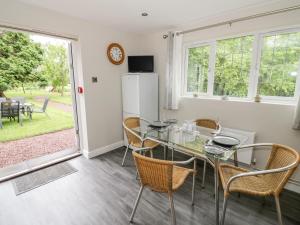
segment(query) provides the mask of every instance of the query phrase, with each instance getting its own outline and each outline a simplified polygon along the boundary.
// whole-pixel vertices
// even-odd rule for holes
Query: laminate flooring
[[[139,189],[139,183],[136,179],[136,172],[131,153],[127,158],[125,167],[120,166],[125,148],[120,148],[113,151],[89,160],[82,157],[78,157],[69,161],[72,166],[76,168],[78,172],[18,196],[15,195],[11,181],[0,183],[0,225],[122,225],[129,224],[128,219]],[[177,225],[215,225],[215,213],[213,191],[214,180],[212,169],[208,168],[205,189],[201,189],[201,163],[199,163],[199,173],[196,184],[195,206],[191,206],[191,193],[192,181],[191,176],[180,190],[174,194]],[[266,204],[262,206],[262,199],[241,195],[240,197],[234,195],[229,199],[225,225],[269,225],[278,224],[273,199],[267,199]],[[165,225],[170,224],[170,214],[168,198],[165,194],[161,194],[145,189],[135,216],[134,224],[142,225]],[[285,225],[294,225],[299,224],[299,196],[292,193],[283,193],[282,207]],[[183,155],[175,154],[176,159],[185,159]],[[222,190],[220,190],[220,207],[222,204]],[[161,151],[157,150],[154,155],[159,156]]]

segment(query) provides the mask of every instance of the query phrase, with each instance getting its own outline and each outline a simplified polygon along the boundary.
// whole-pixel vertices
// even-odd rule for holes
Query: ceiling
[[[206,18],[211,17],[249,7],[259,6],[268,3],[278,2],[280,0],[41,0],[19,0],[19,1],[56,11],[68,15],[99,23],[125,31],[142,33],[151,32],[169,29],[193,22],[198,20],[202,20]],[[145,12],[149,13],[149,17],[142,17],[140,13]]]

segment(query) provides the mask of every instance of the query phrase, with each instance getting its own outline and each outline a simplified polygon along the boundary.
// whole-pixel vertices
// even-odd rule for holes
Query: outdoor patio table
[[[33,104],[28,102],[26,102],[22,104],[20,103],[19,111],[22,113],[23,111],[23,113],[25,112],[30,113],[32,108]],[[1,106],[0,108],[0,113],[1,111]],[[13,101],[11,102],[15,102],[17,101]],[[12,107],[14,107],[13,105]]]
[[[219,174],[218,169],[220,160],[226,161],[230,159],[236,151],[235,149],[219,149],[223,152],[220,154],[213,154],[205,152],[205,146],[211,145],[211,141],[213,136],[213,130],[196,126],[191,130],[187,130],[182,126],[172,125],[165,128],[158,129],[147,126],[142,126],[138,128],[134,128],[133,131],[136,132],[145,139],[149,139],[160,143],[174,150],[196,158],[208,160],[206,161],[211,164],[214,169],[215,193],[215,213],[216,225],[219,225]]]
[[[24,102],[26,103],[20,104],[20,111],[24,113],[26,112],[28,117],[30,115],[33,104],[28,102]]]

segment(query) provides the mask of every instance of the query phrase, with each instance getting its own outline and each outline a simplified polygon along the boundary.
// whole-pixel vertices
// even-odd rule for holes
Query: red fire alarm
[[[84,91],[82,86],[79,86],[78,89],[78,93],[80,94],[84,93],[82,92]]]

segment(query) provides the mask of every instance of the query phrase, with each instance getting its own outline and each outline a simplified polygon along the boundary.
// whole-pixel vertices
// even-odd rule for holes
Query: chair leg
[[[150,149],[150,157],[153,158],[153,149]]]
[[[192,191],[192,205],[194,205],[195,190],[196,175],[197,159],[194,160],[193,171],[194,169],[193,176]]]
[[[120,165],[124,166],[124,165],[128,151],[129,147],[129,145],[128,143],[124,156],[123,157],[122,164]]]
[[[279,196],[275,196],[276,209],[277,211],[278,221],[279,225],[283,225],[282,216],[280,205]]]
[[[18,121],[21,126],[23,126],[23,116],[21,115],[18,116]]]
[[[204,163],[203,167],[202,182],[201,187],[204,188],[205,186],[205,181],[206,171],[207,161],[205,160],[202,162]]]
[[[223,209],[221,217],[221,220],[220,225],[224,225],[225,219],[225,217],[227,205],[228,196],[224,196]]]
[[[164,156],[164,160],[167,160],[167,148],[164,144],[163,148]]]
[[[263,207],[266,205],[267,200],[265,196],[264,196],[262,200],[262,203],[261,203]]]
[[[171,225],[176,225],[176,220],[175,211],[173,199],[173,194],[171,193],[169,193],[169,198],[171,213]]]
[[[134,206],[133,210],[130,217],[130,222],[133,222],[134,215],[136,211],[138,205],[143,191],[144,190],[144,186],[141,186],[136,200]]]

